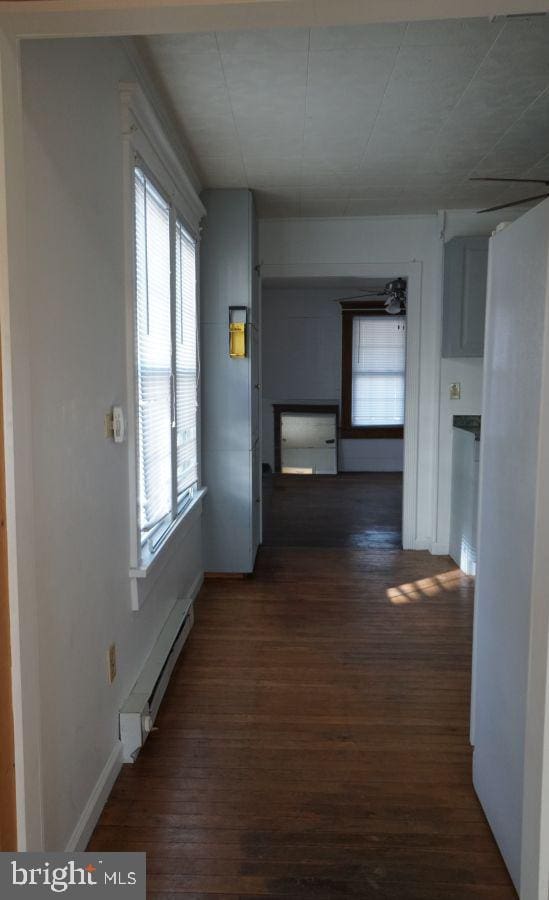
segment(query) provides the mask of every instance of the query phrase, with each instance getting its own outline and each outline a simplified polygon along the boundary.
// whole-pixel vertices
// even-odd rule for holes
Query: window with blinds
[[[197,367],[196,274],[196,243],[177,216],[169,201],[140,167],[134,169],[135,216],[136,386],[138,477],[138,524],[142,545],[153,551],[191,497],[197,482],[197,421],[198,399]],[[172,280],[172,259],[176,270]]]
[[[405,318],[400,316],[365,316],[355,315],[353,319],[352,348],[352,393],[351,416],[352,426],[395,426],[404,424],[405,375]]]

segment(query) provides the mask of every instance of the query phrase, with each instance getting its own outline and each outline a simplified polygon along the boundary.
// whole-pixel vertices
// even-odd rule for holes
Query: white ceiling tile
[[[197,155],[236,156],[241,156],[240,141],[232,117],[192,118],[185,116],[184,121],[188,130],[192,135],[192,147]]]
[[[273,122],[265,119],[257,123],[256,127],[251,126],[247,121],[237,120],[239,135],[245,161],[254,161],[277,154],[299,159],[301,155],[303,144],[303,124],[297,116],[293,121],[287,118],[276,127]]]
[[[320,200],[318,199],[333,200],[346,199],[350,194],[352,187],[341,185],[339,182],[334,185],[328,185],[324,183],[311,187],[302,185],[299,191],[300,201],[305,202],[312,200]]]
[[[380,24],[343,26],[339,27],[320,27],[311,29],[310,38],[310,44],[311,50],[355,49],[369,47],[376,47],[383,48],[398,47],[401,43],[406,30],[406,23],[384,23]]]
[[[308,77],[307,108],[308,114],[322,113],[326,116],[331,109],[337,109],[339,104],[352,104],[358,107],[365,105],[369,110],[372,104],[379,104],[391,73],[398,48],[386,48],[374,47],[365,49],[322,51],[311,51],[309,59]]]
[[[423,202],[419,205],[415,202],[409,202],[404,198],[397,202],[393,199],[385,200],[364,200],[350,198],[347,203],[345,215],[350,216],[359,216],[382,215],[425,213],[434,213],[438,208],[436,204]]]
[[[375,121],[375,112],[361,116],[354,115],[352,110],[344,108],[329,118],[325,117],[307,117],[303,138],[304,154],[313,156],[321,147],[324,154],[338,160],[359,163],[364,153],[365,146]]]
[[[527,75],[549,75],[549,55],[547,51],[549,40],[549,16],[515,19],[508,19],[490,55],[494,60],[503,62],[506,60],[509,67],[519,73]]]
[[[260,157],[245,160],[245,168],[250,187],[293,187],[298,188],[301,182],[301,158],[289,157]]]
[[[480,207],[521,197],[522,187],[468,182],[470,173],[549,176],[549,17],[514,20],[499,17],[492,23],[486,18],[311,29],[281,29],[213,34],[163,36],[139,40],[139,49],[160,90],[164,92],[209,186],[236,187],[247,185],[256,190],[260,216],[385,214],[427,212],[446,207]]]
[[[360,173],[360,167],[357,161],[348,161],[331,158],[307,156],[303,158],[301,174],[301,183],[303,187],[313,188],[336,187],[344,188],[346,184],[353,183]]]
[[[142,53],[144,48],[156,58],[169,55],[172,59],[179,58],[184,54],[208,51],[217,51],[216,34],[212,33],[193,33],[158,35],[136,38],[136,43]]]
[[[384,108],[399,108],[404,111],[411,106],[421,109],[449,110],[459,99],[470,82],[483,58],[483,53],[477,46],[459,45],[451,46],[413,47],[403,47],[400,52],[383,103]]]
[[[329,199],[325,198],[313,199],[307,199],[301,198],[300,205],[300,213],[302,216],[315,217],[320,216],[324,217],[341,216],[345,214],[347,203],[346,198],[336,199]]]
[[[213,188],[221,187],[229,188],[248,187],[247,179],[242,160],[240,157],[220,156],[208,156],[201,153],[200,160],[200,168],[203,179],[204,187]]]
[[[547,154],[540,162],[530,168],[524,173],[524,177],[535,177],[540,178],[549,179],[549,154]]]
[[[254,191],[255,202],[257,214],[263,218],[294,218],[300,216],[300,206],[297,197],[292,199],[286,200],[277,197],[271,198],[259,195]]]
[[[224,73],[232,96],[240,97],[260,108],[264,98],[279,96],[281,101],[286,93],[289,104],[295,102],[296,97],[304,98],[307,76],[307,53],[285,52],[266,57],[261,54],[242,56],[230,53],[222,56]]]
[[[266,59],[260,55],[237,56],[231,53],[223,56],[223,65],[229,91],[231,106],[243,149],[247,154],[260,155],[277,152],[285,155],[299,153],[302,149],[306,86],[307,60],[306,54],[285,51]]]
[[[549,91],[547,91],[531,105],[497,141],[480,161],[479,165],[483,171],[497,169],[514,170],[517,174],[535,165],[544,158],[549,149]]]
[[[424,46],[439,45],[468,45],[479,44],[487,48],[491,45],[503,28],[504,20],[500,19],[490,22],[487,17],[469,19],[449,20],[415,21],[410,23],[404,37],[404,44]]]
[[[307,51],[309,44],[309,29],[276,28],[267,30],[233,31],[218,32],[216,36],[221,55],[228,53],[241,56],[251,55],[260,55],[270,53],[277,54],[281,51]]]

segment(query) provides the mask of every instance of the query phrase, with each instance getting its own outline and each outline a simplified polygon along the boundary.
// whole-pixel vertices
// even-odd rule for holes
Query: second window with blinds
[[[343,309],[342,336],[342,410],[341,437],[374,438],[403,438],[405,399],[406,321],[405,315],[390,316],[386,313],[371,309],[365,304],[363,309]]]
[[[134,170],[135,240],[135,304],[137,467],[138,526],[141,560],[146,562],[152,558],[193,497],[198,481],[197,443],[198,377],[196,286],[196,242],[168,199],[143,168],[136,166]]]

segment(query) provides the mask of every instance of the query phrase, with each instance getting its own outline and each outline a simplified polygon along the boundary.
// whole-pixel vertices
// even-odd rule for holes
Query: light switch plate
[[[450,384],[450,388],[449,392],[450,400],[459,400],[461,397],[461,383],[458,382]]]

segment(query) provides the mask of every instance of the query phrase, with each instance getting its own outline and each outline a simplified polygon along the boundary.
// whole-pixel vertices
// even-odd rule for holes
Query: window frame
[[[135,210],[134,169],[138,165],[170,205],[170,274],[171,296],[170,308],[172,329],[175,312],[175,241],[175,224],[178,220],[196,243],[195,259],[196,273],[196,322],[200,323],[200,223],[206,212],[198,194],[199,185],[190,169],[185,166],[186,160],[183,150],[175,145],[141,87],[135,83],[123,81],[120,85],[124,195],[123,200],[125,264],[127,408],[127,427],[129,496],[129,574],[131,581],[131,604],[134,612],[140,609],[149,591],[143,580],[151,576],[151,583],[156,579],[158,568],[164,566],[172,556],[171,549],[177,533],[179,543],[200,513],[206,489],[202,484],[201,467],[200,390],[197,391],[197,479],[195,493],[171,520],[151,552],[143,553],[138,513],[139,481],[137,393]],[[200,343],[197,336],[197,378],[200,379]]]
[[[379,299],[369,301],[349,301],[341,302],[342,320],[341,391],[341,415],[340,438],[345,439],[404,439],[404,425],[357,426],[352,424],[352,391],[353,369],[352,363],[353,349],[353,328],[355,318],[368,316],[382,318],[389,315],[381,309]],[[404,310],[400,315],[405,318]]]
[[[198,238],[191,230],[175,202],[168,194],[144,160],[135,154],[132,172],[134,179],[136,170],[140,170],[168,207],[169,229],[170,334],[171,344],[170,369],[170,403],[172,415],[176,415],[177,403],[176,324],[176,276],[177,226],[181,226],[195,243],[195,271],[198,272]],[[200,463],[199,448],[197,439],[197,480],[179,496],[177,482],[177,426],[172,426],[170,435],[171,455],[171,509],[162,519],[153,526],[145,537],[137,522],[140,562],[150,563],[155,557],[186,511],[200,487]],[[134,386],[133,401],[135,410],[136,432],[136,458],[137,480],[140,481],[138,430],[139,426],[138,407],[139,381],[139,369],[137,357],[137,330],[134,318]],[[195,280],[195,320],[198,324],[198,278]],[[198,434],[200,413],[200,393],[197,389],[196,429]],[[199,378],[199,342],[197,333],[196,338],[196,373]],[[135,181],[133,181],[133,207],[134,211],[133,240],[135,249]],[[137,303],[134,259],[134,317]],[[139,507],[139,488],[137,488],[137,503]]]

